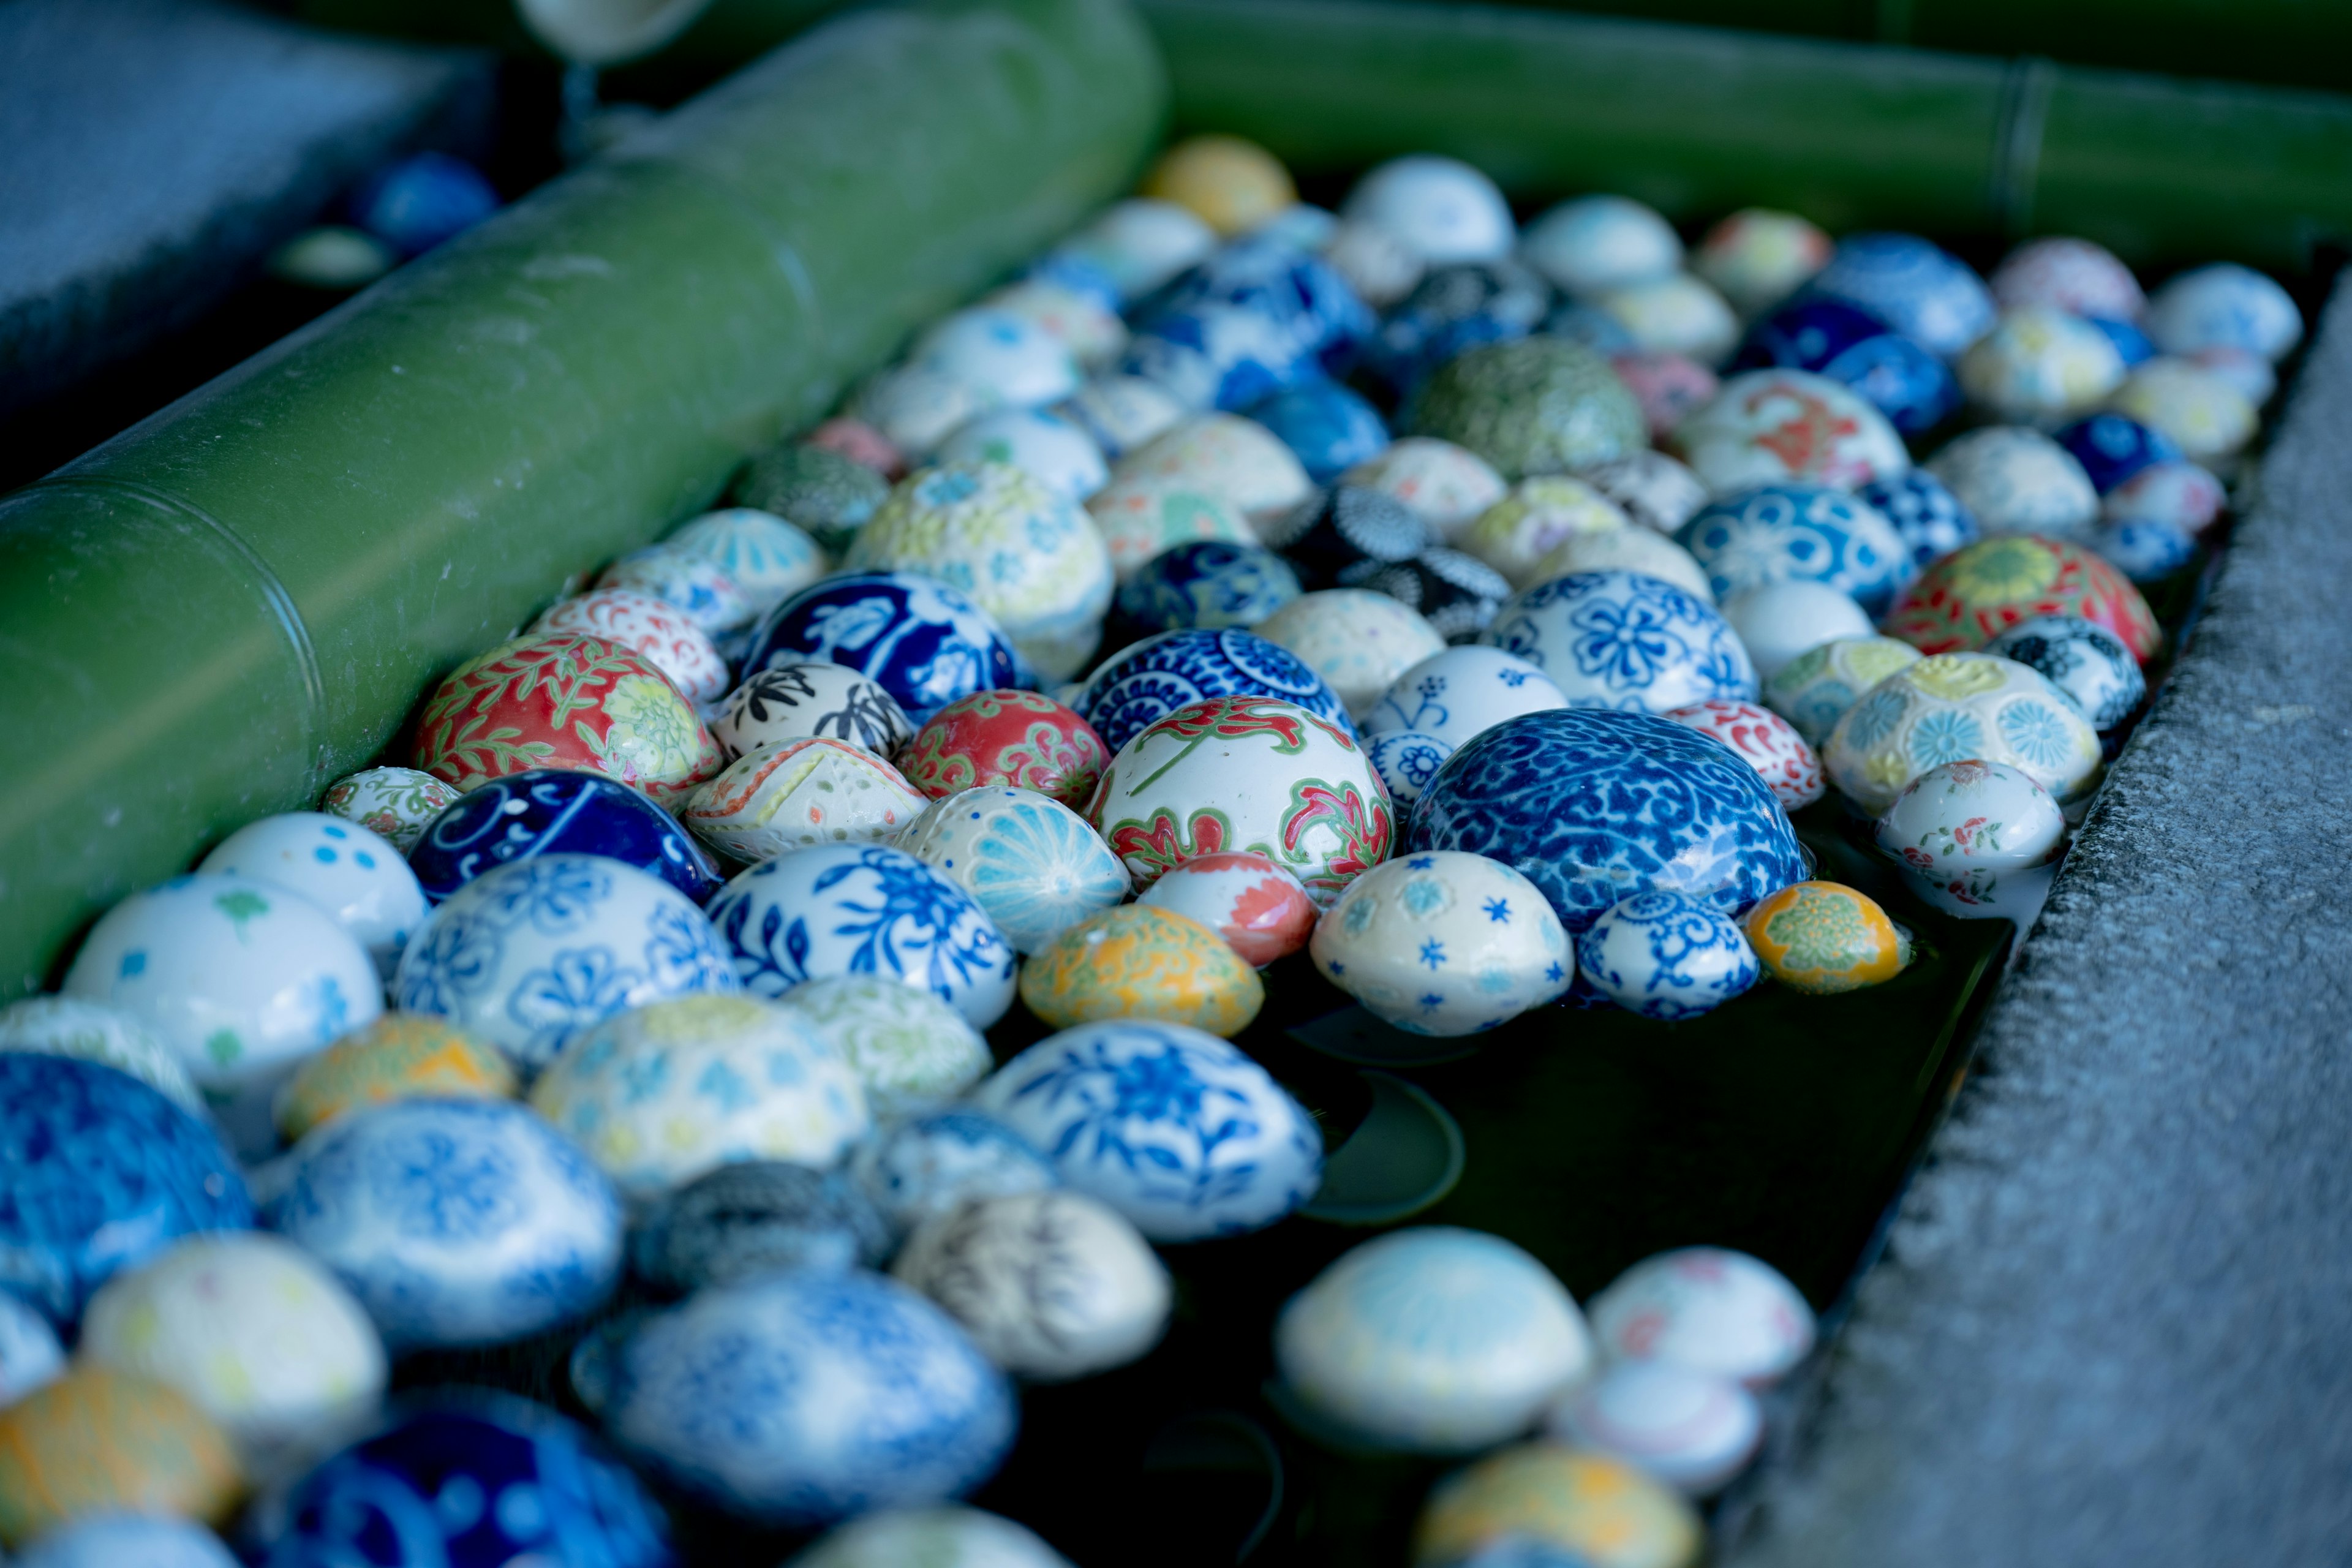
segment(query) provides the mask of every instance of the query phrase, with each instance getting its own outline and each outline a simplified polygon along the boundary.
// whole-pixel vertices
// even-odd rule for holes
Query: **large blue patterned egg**
[[[1888,321],[1895,330],[1948,360],[1956,357],[1994,325],[1996,309],[1989,288],[1968,265],[1927,239],[1897,232],[1852,235],[1840,242],[1826,267],[1813,277],[1808,290],[1864,307]]]
[[[1895,594],[1914,574],[1912,552],[1885,517],[1844,489],[1813,484],[1776,484],[1759,487],[1713,502],[1694,517],[1675,537],[1708,573],[1709,584],[1718,602],[1740,592],[1784,581],[1814,582],[1847,594],[1874,616],[1885,614]]]
[[[1553,680],[1572,708],[1604,708],[1654,714],[1712,700],[1754,700],[1759,682],[1749,656],[1728,624],[1711,607],[1664,580],[1626,570],[1573,574],[1539,584],[1509,600],[1479,640],[1534,664]]]
[[[1246,306],[1207,301],[1156,312],[1138,328],[1120,363],[1120,372],[1154,382],[1189,409],[1239,410],[1320,372],[1318,361],[1298,341],[1290,328],[1261,310]]]
[[[982,1029],[996,1022],[1010,1006],[1015,986],[1016,955],[981,905],[959,884],[906,852],[875,843],[818,846],[784,854],[738,875],[713,901],[709,913],[743,987],[757,995],[778,997],[803,981],[848,974],[884,975],[932,992]]]
[[[404,953],[394,990],[402,1010],[446,1017],[530,1067],[545,1066],[577,1033],[618,1013],[670,996],[739,989],[727,951],[700,910],[675,888],[648,873],[596,854],[539,855],[484,870],[455,890],[434,912]]]
[[[1544,324],[1553,297],[1546,280],[1525,264],[1507,259],[1446,266],[1430,272],[1387,317],[1365,349],[1369,367],[1399,391],[1410,391],[1431,371],[1469,346],[1523,338]]]
[[[1528,714],[1487,731],[1457,752],[1417,805],[1411,823],[1412,847],[1483,854],[1521,871],[1543,891],[1571,933],[1582,932],[1612,903],[1652,888],[1685,892],[1736,917],[1769,894],[1808,875],[1788,817],[1754,766],[1726,746],[1672,721],[1645,714],[1570,710]]]
[[[1179,311],[1206,305],[1246,309],[1275,323],[1303,354],[1334,364],[1373,328],[1373,317],[1342,275],[1326,260],[1273,233],[1263,231],[1224,246],[1171,286],[1158,309]]]
[[[1915,572],[1977,540],[1980,531],[1976,519],[1942,481],[1923,468],[1914,468],[1897,476],[1874,480],[1856,489],[1855,496],[1886,520],[1907,548]]]
[[[110,1277],[160,1252],[181,1236],[201,1231],[250,1228],[255,1215],[241,1174],[210,1128],[155,1090],[114,1068],[67,1057],[0,1052],[0,1282],[60,1322],[75,1321],[90,1294]]]
[[[1083,818],[1060,802],[1027,789],[991,785],[964,790],[934,802],[899,834],[893,844],[943,873],[972,896],[1015,952],[1035,952],[1068,926],[1123,901],[1131,889],[1127,868]]]
[[[1066,1184],[1110,1204],[1154,1241],[1189,1241],[1258,1229],[1285,1216],[1316,1192],[1322,1172],[1322,1142],[1315,1122],[1256,1061],[1222,1039],[1185,1025],[1119,1020],[1087,1024],[1055,1035],[1023,1052],[974,1091],[974,1100],[1047,1153]]]
[[[2159,463],[2181,461],[2181,450],[2171,438],[2134,419],[2114,413],[2098,413],[2070,424],[2054,432],[2053,438],[2079,462],[2097,492],[2103,497],[2137,474]]]
[[[1352,734],[1353,727],[1339,697],[1305,662],[1283,647],[1244,630],[1202,630],[1171,631],[1135,644],[1097,668],[1070,705],[1091,725],[1113,754],[1141,731],[1181,707],[1217,696],[1267,696],[1292,702]]]
[[[1349,468],[1378,456],[1390,444],[1389,431],[1376,410],[1360,395],[1330,380],[1317,378],[1278,394],[1251,410],[1251,416],[1267,427],[1297,455],[1311,479],[1319,484],[1330,483]]]
[[[1752,987],[1760,976],[1760,965],[1740,926],[1717,906],[1678,891],[1654,890],[1634,895],[1608,909],[1576,941],[1579,972],[1594,990],[1623,1008],[1647,1017],[1671,1021],[1698,1016]]]
[[[948,703],[978,691],[1022,685],[1013,647],[994,620],[970,598],[950,585],[910,572],[886,571],[845,574],[825,580],[783,602],[761,623],[742,666],[747,674],[770,667],[814,659],[849,666],[878,683],[919,722]]]
[[[1146,631],[1245,629],[1254,626],[1301,595],[1302,588],[1295,569],[1279,555],[1260,546],[1223,540],[1204,540],[1178,544],[1153,556],[1118,590],[1118,612]]]
[[[1898,431],[1915,433],[1934,427],[1958,406],[1961,391],[1950,370],[1932,352],[1900,333],[1874,312],[1843,300],[1809,295],[1779,307],[1751,326],[1731,367],[1735,371],[1779,367],[1815,373],[1849,386],[1880,409]]]
[[[2166,354],[2186,355],[2214,348],[2240,349],[2274,362],[2285,356],[2302,338],[2304,322],[2290,295],[2268,276],[2235,263],[2216,263],[2178,275],[2154,292],[2147,318],[2149,334]]]
[[[428,896],[444,900],[472,879],[496,867],[551,854],[596,855],[621,861],[656,876],[698,904],[707,902],[723,881],[709,856],[670,816],[636,790],[591,773],[542,768],[494,779],[467,794],[437,816],[421,836],[408,860]]]
[[[604,1417],[609,1431],[649,1467],[688,1490],[760,1521],[808,1529],[872,1510],[941,1501],[967,1491],[992,1473],[1012,1444],[1019,1409],[1011,1384],[943,1311],[912,1290],[877,1275],[856,1270],[841,1273],[795,1271],[701,1292],[639,1327],[617,1351]]]
[[[379,1430],[320,1464],[300,1479],[263,1525],[269,1568],[478,1568],[540,1563],[562,1568],[675,1568],[666,1517],[635,1476],[576,1425],[541,1405],[482,1391],[445,1390],[404,1404]]]
[[[614,1186],[586,1154],[528,1109],[509,1101],[416,1100],[392,1102],[341,1117],[299,1146],[289,1187],[271,1209],[274,1228],[325,1263],[358,1298],[393,1350],[495,1343],[538,1332],[586,1315],[605,1301],[620,1276],[624,1215]]]
[[[1060,1184],[1055,1166],[1023,1136],[996,1118],[968,1107],[954,1106],[914,1115],[890,1125],[856,1152],[850,1166],[856,1182],[893,1228],[903,1234],[970,1199],[1040,1191]]]

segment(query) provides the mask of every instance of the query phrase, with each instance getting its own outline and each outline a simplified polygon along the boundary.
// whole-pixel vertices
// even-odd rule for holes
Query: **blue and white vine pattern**
[[[1761,486],[1709,504],[1685,524],[1675,537],[1708,574],[1711,589],[1718,598],[1781,581],[1811,581],[1847,593],[1875,616],[1890,607],[1894,595],[1917,571],[1911,550],[1883,514],[1844,490],[1824,486],[1791,483]]]
[[[1576,939],[1579,969],[1597,991],[1619,1005],[1647,1017],[1669,1021],[1698,1016],[1750,988],[1760,976],[1760,965],[1738,925],[1719,909],[1685,894],[1659,890],[1638,894],[1613,906]]]
[[[1685,591],[1659,579],[1632,571],[1574,574],[1537,585],[1508,601],[1480,640],[1536,665],[1559,686],[1570,706],[1655,713],[1711,700],[1756,700],[1759,689],[1754,668],[1743,645],[1722,616]]]

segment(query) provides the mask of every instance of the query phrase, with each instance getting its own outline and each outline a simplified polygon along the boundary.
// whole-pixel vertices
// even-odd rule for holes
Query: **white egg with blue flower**
[[[1391,731],[1367,738],[1365,752],[1391,796],[1401,819],[1405,818],[1455,748],[1448,742],[1415,730]]]
[[[1509,866],[1466,852],[1430,850],[1391,860],[1357,878],[1318,922],[1308,950],[1318,971],[1379,1017],[1408,1033],[1457,1037],[1485,1031],[1567,992],[1577,970],[1567,932],[1541,889]]]
[[[1576,941],[1579,969],[1594,990],[1620,1006],[1645,1017],[1671,1021],[1698,1016],[1750,989],[1760,976],[1759,963],[1738,922],[1712,903],[1671,890],[1650,890],[1625,899],[1603,912]]]
[[[1361,721],[1360,728],[1366,735],[1411,731],[1433,737],[1453,747],[1510,718],[1570,705],[1559,686],[1531,662],[1497,648],[1470,645],[1449,647],[1412,666],[1402,674]]]
[[[1572,574],[1538,584],[1507,601],[1479,641],[1534,664],[1559,688],[1570,707],[1657,713],[1710,700],[1756,700],[1759,682],[1750,657],[1724,616],[1692,595],[1661,579],[1627,570]]]

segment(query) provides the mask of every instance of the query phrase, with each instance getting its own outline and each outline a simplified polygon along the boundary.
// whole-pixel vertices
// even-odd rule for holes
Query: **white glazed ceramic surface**
[[[1317,909],[1295,877],[1263,855],[1242,851],[1203,857],[1174,866],[1146,889],[1138,901],[1190,918],[1216,932],[1243,960],[1259,969],[1305,946],[1318,918]]]
[[[2234,457],[2252,438],[2260,423],[2257,407],[2230,378],[2195,361],[2161,356],[2136,367],[2111,401],[2110,406],[2171,438],[2188,459],[2206,465],[2221,464]]]
[[[1354,466],[1340,476],[1339,484],[1378,490],[1405,504],[1429,526],[1432,542],[1449,543],[1506,493],[1507,484],[1484,458],[1454,443],[1428,437],[1404,437],[1394,441],[1384,451]]]
[[[1189,209],[1170,200],[1131,198],[1113,204],[1064,243],[1058,251],[1087,261],[1108,273],[1127,300],[1133,300],[1153,290],[1207,257],[1217,247],[1216,232]]]
[[[389,841],[360,824],[322,813],[299,812],[263,817],[239,829],[207,855],[197,869],[203,873],[235,873],[278,886],[310,900],[333,916],[367,950],[382,975],[389,978],[410,935],[421,925],[427,912],[425,897],[407,862]]]
[[[1354,717],[1363,716],[1405,669],[1445,649],[1445,639],[1417,612],[1382,593],[1345,588],[1309,593],[1289,603],[1251,629],[1295,654],[1328,683]]]
[[[851,668],[821,660],[774,666],[750,674],[730,695],[709,728],[731,756],[739,757],[760,744],[780,744],[803,738],[822,737],[856,745],[885,760],[895,756],[914,736],[917,727],[898,702],[877,683]]]
[[[1617,195],[1597,195],[1570,199],[1548,209],[1529,224],[1519,246],[1521,257],[1561,289],[1585,296],[1675,275],[1683,264],[1683,247],[1674,229],[1657,212],[1640,203]]]
[[[2051,794],[2024,771],[2001,763],[1968,760],[1945,763],[1911,781],[1878,820],[1874,833],[1879,846],[1911,868],[1941,881],[1966,881],[1978,874],[2000,875],[2042,866],[2056,858],[2065,842],[2066,826],[2062,809]]]
[[[1365,742],[1366,752],[1391,798],[1401,824],[1408,820],[1412,807],[1455,749],[1450,744],[1414,731],[1383,732],[1370,737]]]
[[[1748,991],[1760,976],[1760,965],[1739,925],[1720,909],[1680,892],[1654,889],[1615,903],[1575,939],[1579,970],[1593,989],[1618,1005],[1639,1016],[1670,1022],[1697,1016]]]
[[[1430,735],[1454,748],[1507,719],[1569,705],[1559,686],[1538,668],[1517,657],[1490,647],[1466,646],[1447,648],[1407,668],[1365,716],[1361,724],[1367,737],[1406,730]]]
[[[1615,1362],[1558,1404],[1547,1420],[1549,1430],[1559,1440],[1613,1456],[1695,1498],[1710,1495],[1738,1475],[1754,1457],[1763,1436],[1760,1405],[1748,1390],[1736,1382],[1671,1363],[1637,1360]]]
[[[756,613],[762,613],[824,577],[827,569],[824,552],[808,533],[780,516],[752,508],[728,508],[704,513],[677,527],[664,542],[673,549],[705,556],[734,580]]]
[[[985,389],[932,364],[900,363],[877,372],[861,384],[851,397],[850,416],[874,428],[909,462],[922,462],[954,429],[1002,405],[1002,401]]]
[[[60,1375],[66,1370],[66,1355],[54,1329],[41,1312],[13,1292],[0,1292],[0,1407],[13,1404]]]
[[[606,639],[641,655],[693,702],[709,702],[728,689],[728,668],[707,632],[666,601],[638,589],[617,585],[598,588],[588,594],[559,603],[537,619],[529,629],[531,636],[575,633]]]
[[[1580,535],[1566,540],[1535,565],[1528,574],[1533,586],[1539,587],[1565,576],[1594,573],[1626,572],[1654,578],[1683,591],[1711,609],[1716,601],[1708,574],[1688,551],[1670,538],[1644,528],[1627,528],[1601,533]]]
[[[68,995],[39,995],[22,999],[0,1008],[0,1050],[72,1057],[114,1068],[149,1085],[188,1110],[201,1113],[206,1109],[180,1056],[144,1021],[121,1008]]]
[[[1282,515],[1309,497],[1314,487],[1297,456],[1274,434],[1254,421],[1228,413],[1192,414],[1114,466],[1111,484],[1095,499],[1092,509],[1100,520],[1112,498],[1125,486],[1156,487],[1202,492],[1221,499],[1253,524]]]
[[[2227,503],[2227,494],[2219,479],[2200,466],[2181,459],[2151,465],[2116,486],[2101,500],[2102,518],[2107,521],[2148,521],[2168,523],[2194,537],[2211,525]]]
[[[1869,637],[1875,631],[1871,618],[1849,595],[1822,583],[1787,579],[1731,595],[1721,603],[1721,611],[1747,649],[1761,681],[1767,684],[1795,658],[1824,643],[1844,637]]]
[[[1785,369],[1751,371],[1727,378],[1714,399],[1686,418],[1671,435],[1673,447],[1717,497],[1768,482],[1811,481],[1850,489],[1909,469],[1908,451],[1883,414],[1849,387],[1822,376]]]
[[[1679,354],[1706,366],[1717,366],[1738,342],[1740,321],[1726,300],[1703,279],[1686,273],[1675,273],[1612,288],[1595,296],[1594,304],[1626,329],[1639,352]]]
[[[1183,405],[1156,384],[1141,377],[1120,374],[1102,374],[1092,377],[1071,399],[1056,407],[1072,422],[1087,432],[1100,448],[1107,460],[1116,462],[1171,430],[1187,416]]]
[[[2276,362],[2291,352],[2302,337],[2304,321],[2287,291],[2267,276],[2235,263],[2217,263],[2179,274],[2157,290],[2149,302],[2147,323],[2150,337],[2166,354],[2188,354],[2212,348],[2238,348]]]
[[[736,859],[757,863],[797,848],[829,843],[888,841],[926,807],[927,800],[888,763],[862,746],[822,736],[758,745],[695,791],[679,814],[682,822],[708,845]]]
[[[1987,280],[1996,302],[2002,307],[2047,306],[2085,317],[2125,322],[2137,321],[2146,309],[2147,300],[2130,269],[2105,247],[2080,238],[2053,237],[2032,240],[2010,252]]]
[[[2003,425],[1972,432],[1946,446],[1926,466],[1977,519],[1985,534],[2035,533],[2060,539],[2082,539],[2099,515],[2099,496],[2079,462],[2054,441],[2034,430]]]
[[[1080,378],[1070,350],[1032,321],[1015,312],[986,308],[966,308],[943,317],[919,336],[908,356],[908,363],[979,389],[992,406],[1034,407],[1052,403],[1074,393]]]
[[[1395,159],[1371,169],[1358,181],[1340,208],[1341,219],[1375,226],[1430,265],[1490,260],[1509,253],[1517,230],[1507,202],[1490,178],[1458,160],[1431,155],[1412,155]]]
[[[1790,1372],[1811,1351],[1815,1335],[1814,1313],[1796,1289],[1773,1268],[1746,1254],[1717,1247],[1694,1247],[1655,1255],[1631,1268],[1588,1302],[1588,1319],[1603,1354],[1614,1358],[1661,1361],[1727,1378],[1755,1389],[1767,1386]]]
[[[857,1073],[875,1117],[885,1120],[955,1099],[987,1074],[994,1063],[984,1038],[956,1009],[933,994],[881,975],[841,975],[805,982],[784,993],[781,1004],[797,1012],[814,1033],[832,1043]]]
[[[1318,970],[1387,1023],[1414,1034],[1456,1036],[1484,1031],[1566,992],[1574,981],[1575,964],[1567,933],[1541,891],[1517,871],[1484,857],[1454,851],[1426,851],[1387,862],[1359,878],[1319,921],[1309,949]]]
[[[890,1509],[864,1516],[843,1525],[790,1561],[787,1568],[1072,1568],[1066,1561],[1027,1529],[993,1514],[961,1507]]]
[[[1710,229],[1693,258],[1693,269],[1717,288],[1742,313],[1753,316],[1790,295],[1827,262],[1833,247],[1829,237],[1814,224],[1794,214],[1748,207],[1722,219]]]
[[[1609,534],[1627,528],[1629,521],[1623,510],[1583,479],[1561,475],[1541,475],[1521,480],[1472,521],[1458,542],[1461,549],[1502,574],[1517,589],[1544,580],[1537,574],[1539,565],[1565,542],[1588,536]]]
[[[982,306],[1023,317],[1062,344],[1084,372],[1116,363],[1130,337],[1124,321],[1102,293],[1043,276],[1033,275],[1003,287],[981,300]]]
[[[709,552],[667,541],[620,556],[597,577],[597,590],[618,589],[632,591],[662,602],[713,638],[748,626],[760,614],[755,598]]]
[[[1130,889],[1128,870],[1083,818],[1060,803],[1031,790],[983,785],[933,801],[898,835],[894,845],[940,871],[972,896],[1017,952],[1034,952],[1071,924],[1123,901]]]
[[[1108,482],[1108,467],[1095,438],[1076,425],[1057,416],[1034,409],[1010,409],[985,416],[961,428],[941,444],[938,456],[942,464],[989,462],[1017,468],[1067,500],[1083,501]]]

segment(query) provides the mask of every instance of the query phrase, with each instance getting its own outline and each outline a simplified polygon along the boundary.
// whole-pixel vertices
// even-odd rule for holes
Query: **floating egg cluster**
[[[0,1011],[0,1541],[35,1563],[227,1561],[205,1526],[236,1526],[258,1561],[371,1562],[381,1531],[421,1531],[465,1562],[671,1563],[658,1488],[769,1527],[833,1531],[801,1563],[1058,1563],[1020,1526],[956,1505],[1014,1445],[1024,1384],[1091,1376],[1149,1353],[1175,1308],[1161,1247],[1264,1229],[1314,1201],[1325,1170],[1318,1121],[1241,1045],[1278,963],[1316,973],[1404,1035],[1473,1037],[1556,1001],[1691,1020],[1765,984],[1811,996],[1888,983],[1914,960],[1913,937],[1861,889],[1817,878],[1790,819],[1832,794],[1923,899],[1955,914],[2031,918],[2112,742],[2143,704],[2159,630],[2137,586],[2192,564],[2302,321],[2275,283],[2225,265],[2142,289],[2115,257],[2077,239],[2026,244],[1986,279],[1916,236],[1830,237],[1791,214],[1737,213],[1695,247],[1639,203],[1583,196],[1520,225],[1486,176],[1449,159],[1406,157],[1367,174],[1336,214],[1298,204],[1286,171],[1251,144],[1211,136],[1171,149],[1142,187],[982,301],[932,324],[814,431],[751,458],[730,499],[631,555],[425,693],[407,755],[230,835],[190,873],[121,900],[90,931],[57,994]],[[1393,1230],[1341,1256],[1269,1325],[1279,1406],[1308,1438],[1475,1459],[1431,1495],[1413,1551],[1434,1566],[1517,1541],[1569,1561],[1679,1567],[1702,1547],[1693,1509],[1758,1450],[1759,1394],[1808,1354],[1814,1321],[1789,1281],[1752,1257],[1696,1247],[1644,1261],[1580,1308],[1543,1263],[1499,1237],[1443,1226]],[[540,1405],[476,1393],[383,1397],[394,1358],[553,1335],[598,1435]],[[983,1035],[1018,1003],[1051,1032],[1000,1063]]]

